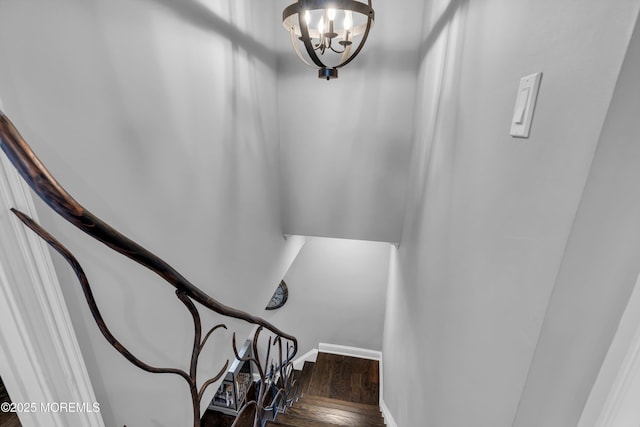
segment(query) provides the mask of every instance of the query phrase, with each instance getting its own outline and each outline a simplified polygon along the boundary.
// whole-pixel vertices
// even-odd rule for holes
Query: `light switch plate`
[[[516,99],[516,103],[511,123],[511,128],[510,132],[512,136],[522,138],[528,138],[530,133],[531,124],[536,102],[542,74],[541,72],[523,77],[520,81]]]

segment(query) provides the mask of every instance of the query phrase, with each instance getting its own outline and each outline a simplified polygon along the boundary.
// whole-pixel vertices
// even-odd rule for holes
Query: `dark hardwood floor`
[[[224,414],[214,410],[208,409],[203,416],[201,420],[201,427],[231,427],[236,418],[235,416]],[[253,419],[256,412],[247,411],[242,415],[244,419],[239,421],[240,425],[249,427],[253,425]],[[250,388],[247,394],[247,401],[256,400],[256,394],[255,383]]]
[[[311,395],[325,397],[355,403],[361,403],[371,405],[379,405],[379,370],[378,361],[362,359],[325,353],[319,353],[315,365],[308,392]]]
[[[15,413],[8,413],[0,411],[0,427],[22,427],[18,417]],[[10,402],[9,396],[3,383],[0,377],[0,403]]]
[[[296,371],[296,377],[299,388],[299,400],[284,413],[279,414],[276,420],[266,424],[272,427],[380,427],[385,426],[379,407],[379,367],[377,361],[368,360],[324,353],[320,353],[315,363],[305,362],[302,371]],[[203,427],[230,427],[235,418],[208,410],[203,419]],[[249,427],[253,424],[247,419],[248,423],[240,423],[240,427]]]
[[[202,427],[231,427],[235,420],[234,416],[224,414],[220,412],[212,410],[207,410],[201,420]]]
[[[0,412],[0,426],[3,427],[21,427],[22,425],[19,420],[16,414],[15,413],[11,413],[9,414]]]
[[[379,379],[378,362],[374,361],[324,353],[320,353],[315,363],[306,362],[298,378],[302,397],[285,413],[279,414],[275,422],[269,422],[267,426],[280,427],[333,427],[337,426],[354,427],[381,427],[385,424],[379,408]]]

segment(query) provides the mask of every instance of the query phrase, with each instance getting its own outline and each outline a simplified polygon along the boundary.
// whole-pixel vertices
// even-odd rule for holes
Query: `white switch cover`
[[[519,85],[514,112],[511,123],[511,135],[515,137],[528,138],[530,133],[531,123],[539,89],[542,73],[536,73],[522,78]]]

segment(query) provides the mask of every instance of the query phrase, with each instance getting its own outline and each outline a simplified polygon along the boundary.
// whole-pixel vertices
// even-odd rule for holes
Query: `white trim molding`
[[[95,396],[67,309],[46,243],[27,230],[9,210],[13,206],[37,220],[37,216],[29,188],[1,151],[0,153],[0,373],[14,402],[33,404],[37,410],[18,414],[23,427],[65,427],[71,425],[80,425],[90,427],[104,427]],[[53,410],[45,405],[70,403],[81,410],[74,412]]]
[[[381,411],[387,427],[398,427],[398,425],[393,417],[393,416],[391,412],[384,401],[382,397],[381,396],[380,406]],[[382,389],[381,391],[381,395],[382,395]]]
[[[617,330],[582,413],[578,427],[622,427],[637,426],[640,422],[640,406],[637,402],[640,398],[640,278],[639,276],[618,326]]]
[[[304,362],[315,362],[317,359],[318,351],[317,349],[313,349],[295,359],[294,359],[292,363],[295,370],[302,370],[304,365]]]
[[[320,343],[318,349],[319,352],[324,353],[328,353],[348,356],[366,359],[382,361],[382,353],[379,351],[339,345],[323,343]]]

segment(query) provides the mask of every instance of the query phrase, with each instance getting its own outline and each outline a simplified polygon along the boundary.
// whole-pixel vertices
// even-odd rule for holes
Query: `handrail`
[[[9,119],[0,110],[0,146],[21,175],[34,191],[54,210],[65,219],[86,233],[123,255],[137,262],[161,276],[169,283],[206,307],[222,315],[239,319],[261,326],[296,343],[296,338],[282,331],[263,319],[225,305],[211,297],[190,282],[166,262],[151,252],[119,232],[83,207],[66,192],[36,156]]]
[[[199,427],[200,402],[205,389],[223,375],[229,361],[216,376],[206,381],[199,390],[196,385],[197,361],[203,347],[211,333],[224,325],[216,325],[202,338],[200,316],[192,300],[217,313],[258,325],[253,342],[253,356],[246,359],[257,366],[263,385],[256,402],[251,402],[247,407],[255,407],[254,427],[261,427],[264,423],[265,413],[273,409],[264,407],[266,396],[266,384],[273,384],[276,380],[267,373],[270,360],[270,349],[272,345],[279,345],[279,358],[276,362],[286,383],[295,384],[291,379],[291,361],[297,352],[297,339],[261,318],[225,305],[208,295],[189,281],[165,261],[124,235],[90,212],[68,194],[37,157],[8,117],[0,110],[0,146],[16,169],[37,195],[50,207],[66,220],[84,232],[112,249],[151,270],[175,287],[177,296],[190,312],[194,321],[195,334],[189,374],[178,369],[152,367],[139,360],[114,337],[107,327],[93,298],[89,282],[77,259],[62,244],[26,215],[15,209],[11,210],[20,220],[63,256],[73,269],[82,286],[84,294],[93,316],[100,330],[110,344],[134,365],[149,372],[178,374],[189,383],[194,413],[194,427]],[[258,338],[264,328],[277,336],[274,341],[270,337],[267,346],[267,355],[264,366],[258,355]],[[282,353],[282,339],[288,341],[286,355]],[[234,354],[238,357],[234,332],[233,339]],[[285,390],[285,394],[289,394],[291,390]]]

